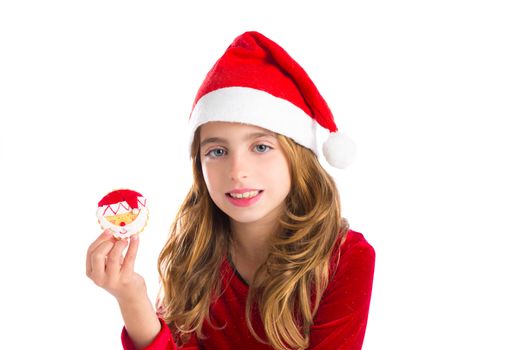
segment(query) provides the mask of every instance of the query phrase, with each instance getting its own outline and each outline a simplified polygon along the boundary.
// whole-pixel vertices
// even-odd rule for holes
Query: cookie
[[[147,200],[139,193],[135,191],[127,189],[120,189],[111,192],[104,196],[98,203],[97,216],[99,223],[103,230],[110,228],[115,238],[119,239],[123,239],[142,232],[147,223],[149,216],[149,212],[146,204]]]

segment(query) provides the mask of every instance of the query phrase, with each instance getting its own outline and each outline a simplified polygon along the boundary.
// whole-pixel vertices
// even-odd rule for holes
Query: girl
[[[338,132],[329,108],[304,70],[276,43],[257,32],[246,32],[235,39],[208,74],[197,94],[190,117],[190,149],[194,178],[194,182],[173,223],[170,236],[159,257],[158,268],[162,283],[155,310],[148,299],[144,279],[133,270],[139,242],[138,237],[131,239],[127,253],[122,257],[127,241],[115,241],[106,231],[88,248],[86,274],[98,285],[114,295],[119,304],[125,324],[121,336],[124,349],[280,349],[361,349],[368,317],[376,252],[360,233],[350,229],[347,220],[341,217],[340,198],[334,181],[319,163],[315,130],[319,125],[332,132],[323,146],[323,154],[330,165],[343,168],[349,164],[353,150],[351,141]]]

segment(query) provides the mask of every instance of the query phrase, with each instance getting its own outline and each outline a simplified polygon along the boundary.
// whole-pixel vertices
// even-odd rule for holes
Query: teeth
[[[230,193],[231,196],[238,199],[245,198],[250,198],[255,196],[260,192],[258,191],[250,191],[252,192],[247,192],[240,194],[234,193]]]

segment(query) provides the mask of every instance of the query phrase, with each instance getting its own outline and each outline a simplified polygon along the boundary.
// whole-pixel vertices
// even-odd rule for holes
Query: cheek
[[[206,166],[206,164],[202,164],[201,167],[202,167],[203,177],[207,187],[210,194],[213,195],[214,192],[219,189],[221,176],[222,176],[218,170],[211,166]]]
[[[261,169],[260,174],[264,174],[265,183],[272,184],[272,187],[276,189],[279,193],[284,192],[288,193],[291,185],[291,182],[289,168],[285,158],[279,158],[274,160],[271,164],[266,165],[265,167]]]
[[[201,163],[201,167],[203,175],[203,178],[207,188],[208,188],[208,191],[211,192],[210,187],[212,186],[211,182],[209,169],[205,165]]]

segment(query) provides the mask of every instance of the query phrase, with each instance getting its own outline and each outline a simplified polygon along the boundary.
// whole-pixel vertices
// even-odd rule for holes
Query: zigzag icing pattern
[[[131,211],[131,209],[127,202],[123,201],[115,204],[104,206],[101,207],[103,208],[102,215],[105,216],[111,216],[120,214],[125,213]],[[146,207],[146,202],[147,202],[146,198],[142,197],[137,198],[139,210]]]

